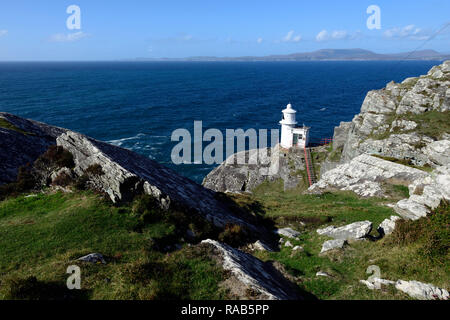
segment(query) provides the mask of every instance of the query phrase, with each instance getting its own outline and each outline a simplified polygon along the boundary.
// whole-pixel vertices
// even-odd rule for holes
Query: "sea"
[[[385,87],[391,80],[400,82],[406,78],[426,74],[432,66],[437,65],[442,61],[359,61],[273,62],[0,62],[0,111],[6,112],[77,131],[97,139],[130,149],[170,167],[179,173],[199,183],[217,164],[194,163],[177,165],[172,162],[171,151],[178,142],[170,140],[175,129],[186,129],[193,135],[194,121],[202,121],[203,129],[216,128],[225,133],[225,129],[278,129],[282,111],[289,102],[297,112],[297,120],[299,124],[311,127],[311,138],[313,142],[332,137],[334,128],[342,121],[349,121],[360,111],[361,105],[368,91]]]

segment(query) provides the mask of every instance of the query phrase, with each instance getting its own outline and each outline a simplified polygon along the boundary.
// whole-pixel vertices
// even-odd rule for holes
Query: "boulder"
[[[289,238],[294,239],[298,238],[300,236],[300,232],[293,230],[292,228],[286,227],[287,228],[276,229],[274,232],[280,236],[284,236]]]
[[[396,289],[401,291],[416,299],[425,300],[449,300],[449,293],[447,290],[439,288],[431,284],[427,284],[416,281],[410,281],[398,280],[395,284]]]
[[[257,240],[256,242],[251,245],[252,249],[262,251],[267,251],[272,252],[273,250],[266,244],[260,240]]]
[[[324,235],[335,239],[346,240],[358,240],[363,239],[371,232],[372,228],[372,223],[369,221],[362,221],[356,222],[351,224],[340,227],[330,226],[322,229],[318,229],[317,232],[320,235]]]
[[[339,249],[343,248],[346,243],[346,240],[338,239],[334,239],[336,240],[329,240],[324,242],[321,249],[320,253],[322,253],[335,249]]]
[[[433,209],[434,209],[440,205],[441,201],[450,201],[450,164],[438,167],[429,175],[415,181],[408,186],[409,190],[410,198],[401,200],[394,206],[394,210],[405,219],[416,220],[427,215]]]
[[[377,229],[377,230],[380,234],[385,235],[391,234],[394,230],[396,221],[400,220],[402,219],[398,216],[392,216],[388,219],[385,219],[379,226]]]
[[[248,298],[246,292],[253,292],[251,299],[266,300],[282,300],[301,299],[294,287],[295,286],[282,276],[282,274],[271,265],[260,260],[251,255],[214,240],[209,239],[201,242],[201,245],[207,246],[213,250],[214,256],[225,271],[227,271],[231,274],[231,278],[226,280],[225,286],[231,291],[231,294],[244,298]]]
[[[81,261],[91,263],[99,263],[106,264],[106,262],[102,254],[98,253],[92,253],[87,255],[86,255],[77,259],[79,261]]]

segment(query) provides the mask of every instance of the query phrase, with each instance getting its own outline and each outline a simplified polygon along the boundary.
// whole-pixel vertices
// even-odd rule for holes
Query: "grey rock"
[[[303,251],[304,250],[302,246],[296,245],[298,246],[294,246],[292,250],[293,252],[296,251]]]
[[[285,241],[287,242],[283,245],[286,247],[293,247],[293,246],[290,241]]]
[[[256,293],[256,299],[267,300],[288,300],[301,298],[296,292],[292,291],[292,284],[281,275],[276,269],[251,255],[214,240],[209,239],[201,242],[202,245],[208,246],[214,249],[216,253],[215,255],[225,271],[229,271],[239,285],[239,286],[234,285],[230,287],[231,293],[240,296],[249,289]]]
[[[347,139],[348,134],[351,128],[352,124],[351,122],[341,122],[339,126],[334,128],[333,142],[332,146],[334,151],[340,148],[343,148],[345,143]]]
[[[322,271],[318,271],[316,274],[316,276],[327,277],[331,277],[331,275],[327,273]]]
[[[446,164],[448,165],[437,167],[432,173],[414,181],[408,186],[409,190],[410,198],[401,200],[394,206],[394,210],[401,216],[406,219],[416,220],[427,215],[431,209],[434,209],[439,206],[442,200],[450,201],[450,164]]]
[[[388,235],[392,233],[394,231],[396,222],[397,221],[402,219],[398,216],[392,216],[388,219],[385,219],[379,226],[377,229],[380,234]]]
[[[374,278],[373,280],[375,281],[371,282],[367,280],[360,280],[359,282],[367,286],[368,289],[373,290],[378,289],[378,290],[382,288],[382,285],[386,285],[385,286],[389,285],[393,285],[397,282],[393,281],[379,278]]]
[[[92,253],[87,255],[86,255],[77,259],[79,261],[81,261],[91,263],[99,263],[106,264],[106,262],[102,254],[98,253]]]
[[[252,249],[262,251],[267,251],[271,252],[273,251],[272,248],[260,240],[257,240],[256,242],[251,245]]]
[[[336,240],[329,240],[324,242],[321,249],[320,253],[322,253],[335,249],[339,249],[343,248],[346,243],[346,240],[338,239],[334,239]]]
[[[369,234],[372,229],[372,223],[369,221],[360,221],[340,227],[330,226],[322,229],[318,229],[317,232],[320,235],[325,235],[335,239],[348,240],[359,240],[365,238]]]
[[[415,281],[410,281],[398,280],[395,284],[396,289],[401,291],[416,299],[425,300],[449,300],[449,293],[447,290],[439,288],[431,284],[426,284],[421,282]]]
[[[292,229],[292,228],[287,227],[285,228],[276,229],[274,232],[279,235],[282,236],[289,237],[287,238],[295,239],[300,236],[300,232],[297,231]]]
[[[436,166],[440,166],[450,164],[450,139],[446,139],[448,140],[443,140],[435,141],[427,145],[423,150],[424,154],[428,157],[428,162],[432,162]]]
[[[442,132],[439,137],[430,137],[423,134],[418,134],[414,132],[420,124],[405,118],[407,114],[421,114],[431,111],[444,112],[450,109],[450,73],[448,69],[449,62],[445,61],[442,65],[433,67],[427,75],[415,78],[409,78],[400,83],[391,82],[383,89],[368,92],[361,108],[361,112],[353,118],[345,140],[341,159],[346,162],[361,154],[369,153],[411,161],[414,165],[423,166],[427,164],[433,166],[445,164],[439,160],[440,156],[438,151],[437,158],[429,157],[429,153],[435,151],[424,148],[437,139],[443,141],[446,133]],[[338,145],[342,144],[343,137],[339,136]],[[338,133],[341,130],[337,126]],[[436,159],[438,163],[434,163]]]
[[[420,178],[426,177],[428,174],[421,170],[388,161],[368,155],[364,154],[353,159],[349,162],[342,164],[331,170],[323,174],[320,180],[309,188],[308,191],[314,193],[322,193],[322,192],[335,189],[352,191],[359,195],[364,197],[385,196],[385,195],[380,183],[394,181],[398,184],[405,184],[407,185]]]
[[[275,181],[281,178],[284,182],[284,189],[290,189],[295,188],[302,179],[301,175],[296,174],[297,170],[305,170],[303,149],[294,149],[287,151],[281,150],[278,144],[275,148],[258,149],[239,152],[231,156],[219,166],[210,172],[205,178],[203,182],[203,186],[214,191],[235,193],[244,192],[250,192],[264,181]],[[236,161],[241,157],[246,159],[244,163]]]

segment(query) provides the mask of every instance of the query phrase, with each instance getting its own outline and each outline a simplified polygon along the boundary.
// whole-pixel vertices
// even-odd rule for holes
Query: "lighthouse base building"
[[[305,126],[301,127],[297,127],[296,115],[296,111],[293,109],[291,104],[288,104],[286,109],[282,110],[283,116],[282,120],[280,121],[281,127],[281,138],[280,147],[287,149],[294,147],[304,148],[308,146],[309,140],[309,132],[310,128]]]

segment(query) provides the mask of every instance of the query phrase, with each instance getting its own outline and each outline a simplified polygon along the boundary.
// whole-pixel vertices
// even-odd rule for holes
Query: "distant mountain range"
[[[445,54],[432,50],[425,50],[392,54],[379,54],[368,50],[360,49],[323,49],[318,51],[280,55],[258,56],[226,57],[204,56],[198,56],[183,58],[137,58],[132,61],[365,61],[388,60],[445,60],[450,59],[450,54]]]

